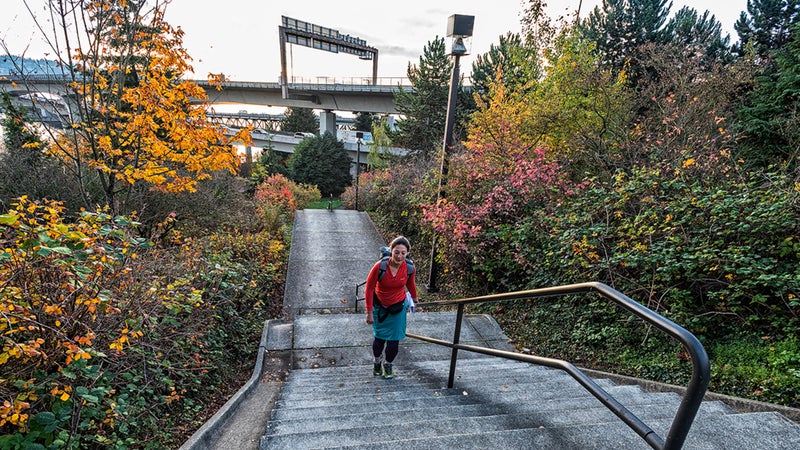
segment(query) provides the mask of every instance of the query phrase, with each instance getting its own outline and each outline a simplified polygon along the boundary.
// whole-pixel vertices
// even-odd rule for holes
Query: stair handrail
[[[602,282],[586,282],[574,284],[451,300],[417,303],[418,308],[445,306],[457,306],[457,310],[453,341],[451,342],[406,332],[408,337],[452,348],[448,388],[453,387],[458,349],[541,365],[565,371],[647,442],[652,448],[662,450],[677,450],[682,448],[707,389],[710,377],[710,366],[708,356],[700,341],[689,331]],[[606,299],[611,300],[681,343],[690,355],[693,369],[691,378],[667,435],[664,439],[573,364],[567,361],[459,343],[464,312],[464,306],[470,304],[571,295],[596,292]]]
[[[354,312],[358,314],[358,305],[360,300],[365,300],[365,297],[361,298],[359,298],[358,293],[360,287],[366,285],[366,281],[362,281],[364,282],[358,283],[356,284],[355,291],[355,292]]]

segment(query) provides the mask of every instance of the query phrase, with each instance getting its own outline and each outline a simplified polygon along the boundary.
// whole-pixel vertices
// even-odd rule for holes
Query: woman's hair
[[[394,239],[391,242],[389,246],[392,250],[395,246],[400,245],[404,245],[409,253],[410,253],[411,249],[408,239],[403,236],[399,236]]]

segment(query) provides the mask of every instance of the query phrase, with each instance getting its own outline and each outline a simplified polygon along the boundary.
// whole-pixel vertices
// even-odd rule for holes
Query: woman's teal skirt
[[[407,310],[405,306],[401,312],[394,314],[389,313],[386,310],[376,306],[373,310],[373,315],[374,321],[372,325],[374,337],[383,340],[400,340],[406,338],[406,328],[407,322],[406,320]],[[379,321],[381,317],[383,321]]]

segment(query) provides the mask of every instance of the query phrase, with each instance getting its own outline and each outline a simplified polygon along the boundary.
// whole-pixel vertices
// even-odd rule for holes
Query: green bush
[[[704,185],[701,178],[665,177],[661,171],[641,169],[630,173],[620,173],[612,184],[594,183],[563,204],[552,214],[531,214],[511,233],[516,240],[511,247],[532,249],[527,264],[507,275],[516,279],[515,286],[522,288],[587,281],[602,281],[701,335],[723,336],[741,328],[782,333],[795,333],[800,330],[800,291],[800,215],[798,209],[800,194],[789,177],[774,173],[769,180],[758,178],[748,182],[731,180],[726,184]]]
[[[768,336],[759,337],[739,336],[735,339],[729,339],[710,345],[708,350],[712,363],[712,379],[709,388],[714,391],[731,395],[749,398],[756,398],[764,401],[782,404],[795,408],[800,407],[800,340],[795,336],[776,338]]]

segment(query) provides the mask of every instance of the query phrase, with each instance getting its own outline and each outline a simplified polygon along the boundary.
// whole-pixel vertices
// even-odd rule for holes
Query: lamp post
[[[445,196],[446,177],[449,170],[449,156],[452,152],[454,128],[460,66],[460,57],[467,54],[467,49],[463,40],[472,36],[474,21],[474,16],[453,14],[448,19],[447,36],[453,39],[450,54],[454,58],[454,62],[451,75],[445,126],[439,183],[437,197],[437,209],[440,202]],[[438,262],[436,258],[438,237],[434,232],[430,260],[430,273],[427,291],[431,293],[438,292]]]
[[[363,136],[363,132],[357,130],[356,134],[357,140],[356,163],[355,196],[354,206],[356,211],[359,211],[358,204],[359,180],[360,168],[360,148],[362,141]]]

